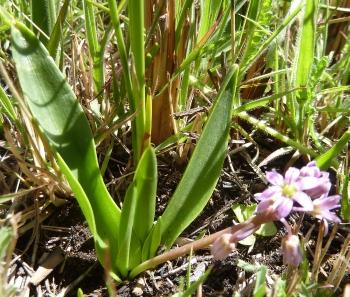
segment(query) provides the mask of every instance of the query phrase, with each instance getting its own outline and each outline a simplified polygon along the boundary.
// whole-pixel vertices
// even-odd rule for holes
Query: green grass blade
[[[66,18],[70,1],[69,0],[65,0],[60,10],[58,17],[54,26],[48,43],[47,48],[51,56],[55,59],[58,51],[59,45],[62,39],[63,27],[64,22]]]
[[[283,134],[272,128],[267,126],[263,121],[260,121],[246,113],[247,112],[240,112],[237,116],[246,121],[257,128],[277,139],[285,143],[298,150],[302,153],[304,154],[308,154],[313,158],[319,156],[316,152]]]
[[[55,0],[32,0],[32,19],[35,24],[48,36],[50,36],[56,20],[56,16],[55,5],[56,5]],[[46,45],[48,41],[46,37],[41,34],[40,35],[40,41],[44,43]]]
[[[18,76],[22,90],[32,113],[40,125],[54,150],[58,152],[82,187],[93,209],[97,232],[102,239],[109,242],[113,251],[115,251],[117,238],[117,230],[119,223],[120,211],[109,194],[103,181],[98,165],[93,137],[86,117],[75,96],[62,73],[61,73],[45,48],[30,30],[20,23],[16,23],[12,30],[12,49]],[[83,203],[79,196],[77,195],[78,202]]]
[[[98,38],[93,5],[88,1],[84,0],[83,5],[85,17],[85,26],[90,55],[93,61],[93,66],[92,73],[93,71],[94,90],[95,94],[99,94],[102,90],[104,85],[104,65],[103,60],[100,55],[101,49]]]
[[[214,23],[215,22],[222,4],[221,1],[211,1],[201,0],[200,11],[201,9],[201,15],[198,32],[197,39],[197,43],[203,38],[210,28]]]
[[[322,169],[327,169],[332,165],[332,161],[338,156],[339,156],[342,151],[346,145],[347,145],[350,140],[350,129],[348,129],[334,145],[334,146],[327,151],[316,159],[318,167]]]
[[[211,196],[219,177],[226,152],[228,136],[230,125],[232,105],[236,84],[236,80],[239,67],[235,66],[228,75],[215,104],[212,110],[202,134],[184,174],[175,192],[162,216],[162,242],[169,247],[181,233],[199,214],[203,209]]]
[[[13,121],[17,120],[17,116],[15,110],[13,106],[13,104],[8,96],[2,86],[0,86],[0,103],[6,113],[10,118]]]
[[[272,20],[271,0],[255,0],[249,2],[249,9],[247,17],[248,18],[244,21],[247,22],[246,38],[247,38],[245,51],[241,60],[241,65],[245,65],[248,58],[260,54],[257,50],[258,50],[260,45],[266,40],[269,27]]]
[[[301,4],[296,7],[294,11],[287,15],[278,28],[261,44],[255,54],[248,57],[244,65],[242,65],[241,72],[242,74],[246,72],[247,70],[256,60],[272,43],[286,27],[292,23],[297,15],[298,15],[302,8]]]
[[[318,0],[306,0],[304,11],[302,24],[300,30],[300,34],[297,47],[295,75],[295,87],[299,87],[302,89],[297,92],[297,96],[296,98],[299,105],[298,112],[296,120],[297,124],[297,136],[299,140],[305,142],[308,131],[308,114],[306,114],[305,110],[307,102],[311,100],[310,87],[310,79],[311,71],[314,60],[316,30],[316,21]]]
[[[135,71],[135,83],[133,84],[134,102],[134,106],[136,107],[135,130],[135,136],[133,140],[137,142],[134,147],[134,160],[136,165],[141,157],[143,149],[145,148],[144,141],[149,139],[150,135],[146,135],[145,126],[146,122],[145,99],[145,61],[144,38],[144,0],[129,0],[128,6],[129,20],[129,27],[130,45],[133,62],[133,67]]]
[[[268,96],[258,99],[250,101],[238,107],[233,109],[233,114],[236,114],[244,111],[248,111],[253,109],[265,106],[269,103],[282,97],[293,92],[295,92],[295,89],[294,89],[272,95]]]
[[[307,90],[304,88],[308,86],[311,68],[313,63],[316,31],[316,22],[317,8],[318,0],[306,0],[306,5],[301,29],[300,38],[300,42],[297,59],[296,70],[295,87],[304,87],[303,91],[299,91],[299,100],[305,101],[307,98]]]
[[[341,174],[341,187],[340,191],[341,195],[341,216],[343,220],[349,221],[350,219],[350,209],[349,192],[350,188],[349,187],[349,175],[347,171],[348,166],[344,168],[344,173]],[[345,164],[347,164],[348,160],[346,160]]]

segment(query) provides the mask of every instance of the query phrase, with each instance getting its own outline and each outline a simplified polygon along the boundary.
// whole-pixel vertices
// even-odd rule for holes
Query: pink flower
[[[341,206],[340,205],[339,203],[341,198],[339,195],[328,196],[324,195],[323,196],[317,199],[313,200],[313,206],[314,204],[313,210],[309,213],[318,219],[322,220],[325,226],[325,236],[328,232],[328,221],[332,222],[339,223],[341,222],[340,218],[333,212],[330,211]]]
[[[223,234],[215,240],[211,248],[211,253],[214,257],[215,260],[222,260],[226,258],[235,248],[237,242],[242,240],[254,233],[261,225],[266,220],[265,216],[259,216],[257,215],[243,223],[232,226],[231,232]]]
[[[289,234],[282,240],[282,244],[283,262],[284,264],[288,264],[294,267],[298,267],[302,260],[302,252],[299,239],[297,235]]]
[[[310,162],[300,170],[300,181],[304,186],[304,192],[310,196],[313,199],[321,197],[323,195],[328,195],[331,187],[331,183],[329,179],[329,172],[321,171],[317,166],[315,161]],[[311,185],[313,186],[307,188],[306,185]]]
[[[266,178],[272,185],[263,192],[261,193],[255,194],[255,198],[260,202],[257,208],[257,213],[265,211],[268,208],[275,209],[277,218],[283,218],[289,215],[294,206],[294,202],[296,202],[306,211],[310,211],[314,208],[311,199],[303,190],[313,188],[315,181],[311,184],[307,183],[302,183],[300,180],[300,170],[293,167],[290,167],[286,172],[284,177],[275,171],[270,171],[266,173]]]

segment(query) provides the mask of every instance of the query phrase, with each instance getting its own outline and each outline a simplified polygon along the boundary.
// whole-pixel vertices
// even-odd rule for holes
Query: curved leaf
[[[238,68],[235,64],[222,87],[202,134],[184,174],[175,192],[162,216],[162,242],[169,247],[182,232],[199,214],[203,209],[212,195],[220,174],[226,153],[229,129],[230,129],[233,98],[235,91]]]
[[[98,164],[93,137],[86,117],[80,105],[65,78],[56,65],[45,48],[30,30],[20,23],[16,23],[12,28],[12,50],[19,80],[24,96],[32,113],[40,125],[54,150],[58,152],[71,171],[73,175],[80,184],[89,200],[96,224],[97,233],[104,241],[109,243],[111,250],[115,251],[117,247],[117,235],[120,216],[120,210],[114,202],[108,192],[101,176]],[[74,192],[82,209],[85,203],[78,192]]]

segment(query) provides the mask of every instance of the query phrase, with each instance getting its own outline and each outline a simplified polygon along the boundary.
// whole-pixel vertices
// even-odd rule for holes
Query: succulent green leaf
[[[181,233],[199,214],[203,209],[210,198],[213,192],[220,174],[226,153],[229,129],[230,129],[232,104],[235,93],[235,86],[238,69],[235,65],[228,75],[215,103],[202,134],[184,174],[175,192],[162,216],[162,242],[169,247]]]
[[[129,186],[125,196],[124,203],[121,214],[119,232],[118,243],[119,247],[117,259],[117,268],[123,277],[127,276],[130,266],[130,257],[133,252],[131,248],[131,243],[133,235],[134,219],[136,210],[137,196],[137,187],[133,181]]]
[[[141,242],[145,241],[152,227],[154,220],[156,199],[157,181],[157,162],[155,153],[153,148],[150,145],[144,152],[140,160],[134,176],[134,182],[137,188],[137,203],[135,216],[134,229],[135,234]]]
[[[100,173],[95,149],[95,145],[88,121],[80,105],[65,78],[56,65],[45,48],[30,30],[20,23],[16,23],[12,28],[12,51],[21,88],[24,96],[33,115],[41,127],[51,146],[62,158],[74,177],[81,186],[91,206],[96,225],[96,232],[102,240],[109,243],[109,248],[115,252],[117,245],[117,233],[120,216],[120,210],[114,202],[107,190]],[[76,191],[76,197],[83,210],[88,208],[79,191]],[[70,180],[69,172],[65,170],[66,177]],[[89,227],[93,228],[92,219],[90,219]]]

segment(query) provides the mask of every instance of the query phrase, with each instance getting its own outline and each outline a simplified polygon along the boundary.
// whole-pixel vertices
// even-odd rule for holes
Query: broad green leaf
[[[140,242],[144,242],[149,234],[153,224],[154,220],[156,200],[157,180],[157,162],[155,153],[153,148],[150,145],[144,152],[140,160],[134,176],[134,182],[137,189],[137,201],[134,225],[134,231]]]
[[[7,250],[11,241],[11,239],[13,236],[14,235],[12,230],[11,229],[11,228],[4,226],[2,226],[0,230],[0,260],[3,261],[3,258],[6,256]]]
[[[133,235],[134,219],[136,211],[137,197],[137,188],[134,181],[129,186],[125,195],[124,203],[122,208],[120,222],[118,242],[119,247],[118,251],[117,262],[117,267],[122,276],[125,277],[127,276],[130,266],[130,256],[133,251],[131,251],[131,242]]]
[[[80,105],[62,73],[61,73],[45,48],[30,30],[20,23],[16,23],[12,28],[12,50],[19,80],[24,96],[33,115],[38,122],[53,149],[58,152],[69,168],[72,174],[81,186],[87,197],[91,206],[96,224],[96,231],[102,240],[109,243],[111,250],[116,251],[117,235],[120,215],[120,211],[109,194],[103,181],[98,165],[94,142],[88,121]],[[78,201],[83,209],[86,205],[79,192],[75,193]]]
[[[185,172],[162,217],[162,242],[169,247],[181,233],[199,214],[203,209],[210,198],[213,192],[220,174],[227,148],[228,134],[230,128],[232,104],[233,98],[235,96],[236,82],[238,67],[235,65],[228,75],[224,83],[208,119],[207,123],[200,138]]]
[[[262,225],[261,226],[255,233],[256,234],[262,236],[272,236],[276,235],[277,231],[278,231],[276,226],[273,222],[269,222]]]
[[[151,231],[154,220],[156,199],[157,175],[156,157],[153,149],[150,145],[144,152],[138,164],[132,184],[130,185],[126,194],[122,210],[119,233],[119,240],[120,248],[118,252],[118,266],[121,273],[125,276],[130,268],[140,264],[142,256],[149,256],[152,242],[152,236],[149,238],[147,250],[143,249],[144,244]]]

